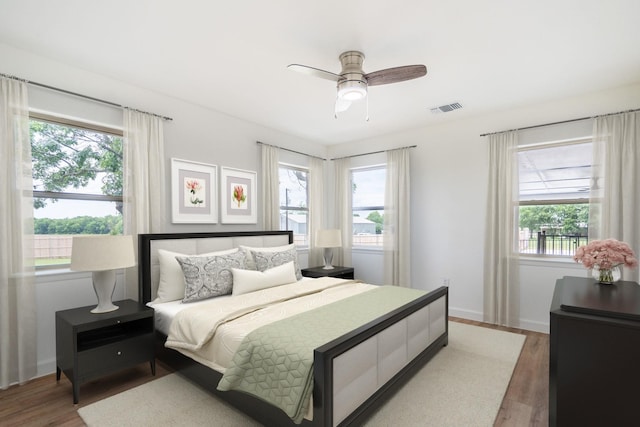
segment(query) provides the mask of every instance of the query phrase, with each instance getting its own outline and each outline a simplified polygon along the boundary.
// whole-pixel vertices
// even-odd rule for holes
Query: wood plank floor
[[[85,426],[76,411],[81,407],[163,376],[171,372],[161,363],[157,363],[156,376],[151,376],[149,363],[144,363],[136,367],[84,384],[80,388],[79,404],[73,405],[71,383],[64,377],[57,383],[53,374],[35,379],[23,385],[15,386],[0,392],[0,426],[61,426],[68,427]],[[450,318],[455,321],[523,334],[527,337],[522,351],[496,420],[495,426],[546,426],[548,422],[548,386],[549,336],[545,334],[516,329],[500,327],[457,318]]]
[[[527,426],[536,427],[548,426],[549,354],[549,335],[541,333],[518,329],[497,326],[458,318],[449,318],[456,321],[526,335],[525,342],[495,422],[493,427],[523,427]]]

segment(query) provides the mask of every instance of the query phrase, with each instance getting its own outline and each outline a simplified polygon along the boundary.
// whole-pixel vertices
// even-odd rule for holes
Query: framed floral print
[[[256,172],[231,168],[222,166],[221,169],[221,181],[220,185],[221,199],[221,222],[224,224],[253,224],[257,223],[257,211]]]
[[[171,163],[172,201],[172,223],[189,223],[212,224],[217,223],[218,219],[217,192],[217,166],[208,164],[172,158]]]

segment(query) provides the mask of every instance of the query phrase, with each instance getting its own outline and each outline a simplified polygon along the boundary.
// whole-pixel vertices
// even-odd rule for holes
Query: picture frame
[[[217,166],[203,163],[180,159],[171,158],[172,205],[172,223],[213,224],[218,223],[217,184]]]
[[[257,172],[253,171],[249,171],[223,166],[221,169],[220,190],[221,200],[221,222],[224,224],[253,224],[257,223],[257,215],[258,203],[256,187]]]

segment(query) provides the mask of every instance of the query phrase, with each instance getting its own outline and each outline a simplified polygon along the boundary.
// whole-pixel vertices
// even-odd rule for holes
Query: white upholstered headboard
[[[293,243],[293,233],[289,231],[261,231],[257,232],[231,232],[209,233],[180,233],[158,234],[139,234],[139,301],[146,303],[156,298],[159,280],[159,264],[157,250],[162,249],[192,255],[235,248],[241,245],[256,247],[266,247],[279,246]]]

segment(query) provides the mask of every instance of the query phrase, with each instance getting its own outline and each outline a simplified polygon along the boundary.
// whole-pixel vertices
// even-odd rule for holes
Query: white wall
[[[354,275],[356,279],[372,284],[383,285],[384,277],[384,266],[383,253],[381,250],[362,248],[354,248],[352,251],[352,265],[354,268]]]
[[[614,112],[639,107],[640,84],[568,99],[561,99],[551,103],[515,108],[499,113],[469,118],[391,135],[382,136],[353,143],[331,146],[329,152],[330,158],[417,144],[412,153],[411,175],[412,197],[412,285],[417,288],[434,289],[448,279],[450,286],[450,315],[482,321],[483,303],[483,259],[485,208],[487,189],[488,157],[486,139],[481,134]],[[563,262],[538,262],[523,260],[521,271],[521,305],[520,327],[547,332],[549,323],[548,312],[556,279],[566,275],[586,275],[585,271],[570,260]],[[364,258],[360,253],[353,261],[370,268],[378,264],[375,257]]]

